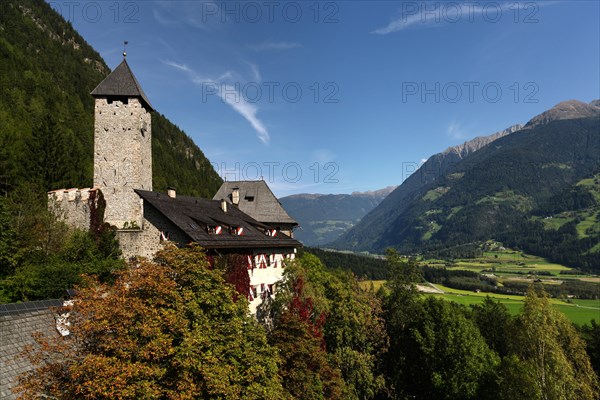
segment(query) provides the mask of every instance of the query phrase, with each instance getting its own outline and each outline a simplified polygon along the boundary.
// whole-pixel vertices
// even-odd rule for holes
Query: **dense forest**
[[[89,94],[111,71],[96,51],[59,15],[43,0],[10,1],[0,1],[0,124],[0,194],[8,195],[24,184],[43,192],[63,188],[92,186],[93,170],[93,134],[94,100]],[[211,198],[222,182],[202,152],[188,136],[162,115],[155,112],[152,117],[153,177],[155,190],[165,190],[170,186],[176,187],[180,193]]]
[[[375,280],[385,280],[388,276],[385,260],[378,257],[360,255],[335,251],[324,250],[316,248],[303,248],[300,253],[305,252],[315,255],[327,265],[330,269],[339,269],[352,272],[358,279]]]
[[[92,186],[94,100],[88,93],[111,72],[98,53],[59,15],[45,2],[40,0],[0,1],[0,149],[0,303],[60,297],[63,291],[80,282],[80,273],[97,274],[102,279],[125,264],[118,259],[118,246],[111,247],[107,228],[103,234],[70,231],[46,212],[46,191],[61,188]],[[153,178],[155,190],[165,190],[170,186],[176,187],[180,193],[211,198],[222,182],[200,150],[186,134],[158,112],[152,114]]]

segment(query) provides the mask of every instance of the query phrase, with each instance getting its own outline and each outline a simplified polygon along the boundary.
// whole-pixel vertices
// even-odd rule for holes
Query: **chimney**
[[[174,187],[170,187],[167,189],[167,193],[169,197],[175,199],[176,197],[176,189]]]
[[[232,196],[232,202],[234,205],[238,205],[240,200],[239,189],[238,187],[234,187],[232,191],[231,198]]]
[[[225,199],[221,199],[221,207],[222,211],[226,213],[227,211],[227,201]]]

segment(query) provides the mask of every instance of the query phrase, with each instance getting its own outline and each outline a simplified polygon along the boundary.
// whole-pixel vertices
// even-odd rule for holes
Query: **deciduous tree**
[[[233,301],[235,289],[225,283],[219,271],[209,270],[202,249],[196,246],[184,249],[168,248],[158,253],[154,262],[143,260],[118,273],[118,277],[113,286],[103,285],[92,279],[82,288],[70,311],[71,335],[51,343],[45,342],[40,350],[32,352],[32,360],[39,362],[39,367],[23,378],[20,389],[25,390],[25,398],[37,398],[40,393],[66,399],[82,398],[95,399],[185,399],[208,398],[233,399],[280,399],[285,397],[277,371],[279,358],[275,350],[268,345],[264,331],[248,314],[247,303],[243,298]]]
[[[552,400],[570,400],[574,399],[593,400],[599,396],[598,381],[585,350],[585,345],[575,329],[565,316],[551,306],[543,288],[531,286],[528,291],[523,312],[518,318],[511,352],[516,356],[513,362],[520,370],[520,374],[513,374],[513,379],[505,379],[505,388],[514,399],[514,393],[520,388],[530,386],[533,394],[528,394],[528,399]]]

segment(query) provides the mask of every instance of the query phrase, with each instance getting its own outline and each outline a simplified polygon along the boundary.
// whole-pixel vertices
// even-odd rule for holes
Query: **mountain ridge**
[[[360,222],[342,235],[334,242],[334,246],[347,249],[364,251],[369,249],[370,244],[357,247],[357,237],[368,231],[374,237],[382,234],[385,222],[395,218],[403,211],[405,202],[409,201],[420,188],[434,181],[442,174],[455,164],[474,152],[498,139],[517,131],[522,125],[517,124],[487,136],[478,136],[459,145],[449,147],[443,151],[430,156],[420,167],[420,168],[408,177],[375,208],[365,215]]]
[[[528,246],[540,255],[584,267],[592,265],[584,252],[577,252],[576,248],[589,248],[600,236],[596,237],[596,226],[600,220],[593,202],[558,232],[545,229],[546,224],[534,218],[533,212],[558,193],[564,191],[579,193],[574,189],[569,189],[579,181],[597,173],[600,168],[600,109],[593,104],[579,102],[563,102],[531,119],[528,127],[501,135],[462,159],[456,152],[448,152],[452,158],[444,158],[443,152],[430,157],[426,163],[356,225],[333,243],[334,247],[347,250],[380,252],[390,245],[409,252],[433,250],[437,248],[480,240],[490,235],[497,239],[501,237],[519,246]],[[557,248],[562,247],[567,256],[563,256],[546,244],[551,243]],[[427,164],[432,162],[436,169],[427,171]],[[540,237],[554,237],[543,242]],[[519,229],[525,232],[519,236]]]
[[[301,229],[295,231],[295,237],[306,245],[311,246],[321,246],[332,241],[362,218],[366,213],[372,209],[395,188],[391,186],[380,190],[361,192],[355,192],[351,194],[299,194],[283,197],[279,199],[281,203],[289,214],[299,222]]]

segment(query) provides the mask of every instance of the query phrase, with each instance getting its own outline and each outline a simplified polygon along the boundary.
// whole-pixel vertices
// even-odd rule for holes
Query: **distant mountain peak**
[[[352,192],[351,195],[353,196],[374,197],[385,197],[398,187],[399,186],[389,186],[382,189],[372,191],[360,192]]]
[[[500,138],[517,131],[523,128],[523,125],[519,124],[515,124],[506,129],[487,136],[480,136],[465,142],[459,145],[449,147],[440,154],[447,155],[451,153],[456,153],[461,159],[472,153],[480,149],[490,143]]]
[[[530,128],[542,125],[545,125],[552,121],[560,120],[584,118],[600,116],[600,100],[595,100],[589,103],[590,104],[576,100],[569,100],[557,104],[552,108],[532,118],[525,126],[525,128]]]
[[[370,191],[360,192],[356,191],[349,194],[332,194],[310,193],[303,193],[295,194],[284,197],[285,198],[290,198],[312,200],[317,199],[321,197],[328,196],[347,197],[351,196],[358,197],[373,197],[382,198],[386,196],[392,192],[398,186],[389,186],[382,189]]]

